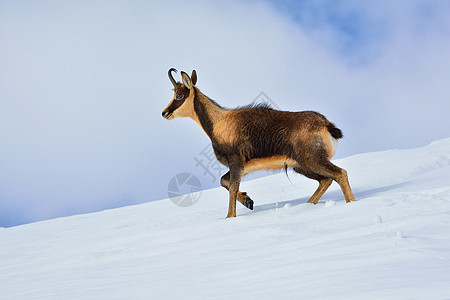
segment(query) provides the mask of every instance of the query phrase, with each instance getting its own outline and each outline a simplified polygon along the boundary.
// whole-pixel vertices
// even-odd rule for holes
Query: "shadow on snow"
[[[382,193],[395,190],[402,187],[412,184],[412,182],[402,182],[404,183],[399,183],[376,188],[371,189],[367,190],[354,190],[354,194],[357,201],[361,201],[366,198]],[[272,210],[282,207],[288,204],[291,206],[295,206],[299,205],[304,204],[309,200],[309,197],[305,197],[297,199],[283,201],[261,205],[255,205],[254,210],[245,214],[250,214],[254,212],[259,212],[263,211]],[[329,200],[345,201],[341,190],[339,188],[338,190],[326,192],[318,203],[323,203]]]

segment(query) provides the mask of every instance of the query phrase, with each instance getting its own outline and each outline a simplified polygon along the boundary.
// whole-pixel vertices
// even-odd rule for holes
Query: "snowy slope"
[[[359,155],[335,161],[339,165],[347,169],[357,202],[346,204],[335,182],[316,207],[305,203],[316,187],[317,183],[295,174],[288,174],[292,183],[282,173],[243,183],[242,187],[255,201],[254,212],[239,206],[237,219],[224,219],[227,212],[227,192],[221,188],[204,191],[196,204],[187,208],[176,207],[169,199],[91,214],[63,218],[0,230],[0,299],[278,299],[450,299],[450,137],[419,149],[386,151]]]

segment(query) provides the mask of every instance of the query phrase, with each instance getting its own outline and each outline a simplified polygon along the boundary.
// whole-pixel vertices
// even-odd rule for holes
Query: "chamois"
[[[329,161],[334,154],[337,146],[337,140],[343,137],[341,130],[319,113],[311,111],[293,112],[275,110],[266,105],[250,105],[235,109],[226,109],[206,96],[196,87],[197,75],[195,69],[190,76],[182,71],[182,82],[177,82],[172,75],[177,69],[171,68],[168,72],[169,78],[174,87],[174,97],[162,113],[162,117],[171,120],[175,118],[188,117],[194,120],[203,130],[211,140],[214,152],[219,162],[228,167],[229,171],[221,178],[221,185],[229,191],[229,207],[227,217],[236,217],[236,199],[248,208],[253,209],[253,200],[244,192],[239,191],[240,181],[246,174],[260,170],[284,169],[291,168],[295,171],[319,182],[319,187],[307,202],[316,204],[334,180],[340,185],[347,203],[355,200],[348,181],[347,172]]]

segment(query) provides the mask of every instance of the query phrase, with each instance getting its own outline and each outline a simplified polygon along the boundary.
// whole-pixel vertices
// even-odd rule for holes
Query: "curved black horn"
[[[177,72],[178,71],[174,68],[170,68],[168,72],[168,74],[169,78],[175,88],[178,84],[173,77],[171,73],[172,73],[173,70],[176,74]]]

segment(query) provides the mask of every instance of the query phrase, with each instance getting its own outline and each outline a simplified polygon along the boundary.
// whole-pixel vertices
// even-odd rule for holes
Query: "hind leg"
[[[355,198],[353,194],[348,180],[348,176],[346,171],[347,170],[341,169],[341,173],[336,180],[336,182],[340,185],[341,189],[343,192],[345,199],[347,203],[353,201],[355,201]]]
[[[346,170],[343,169],[335,165],[328,160],[320,160],[315,162],[308,167],[312,169],[319,174],[325,177],[335,180],[339,185],[344,195],[345,199],[347,203],[355,200],[355,198],[350,187]]]
[[[325,177],[314,172],[300,165],[299,165],[293,170],[311,179],[317,180],[319,183],[319,185],[317,189],[311,197],[306,203],[310,203],[317,204],[320,199],[332,183],[333,179]]]
[[[315,192],[307,202],[308,203],[310,203],[317,204],[319,200],[330,186],[333,180],[329,178],[325,178],[319,181],[319,186]]]
[[[248,196],[246,192],[241,192],[239,191],[238,190],[236,199],[243,205],[251,210],[253,210],[254,201]],[[227,172],[226,174],[222,176],[221,181],[220,181],[222,186],[229,190],[230,186],[230,172]]]

